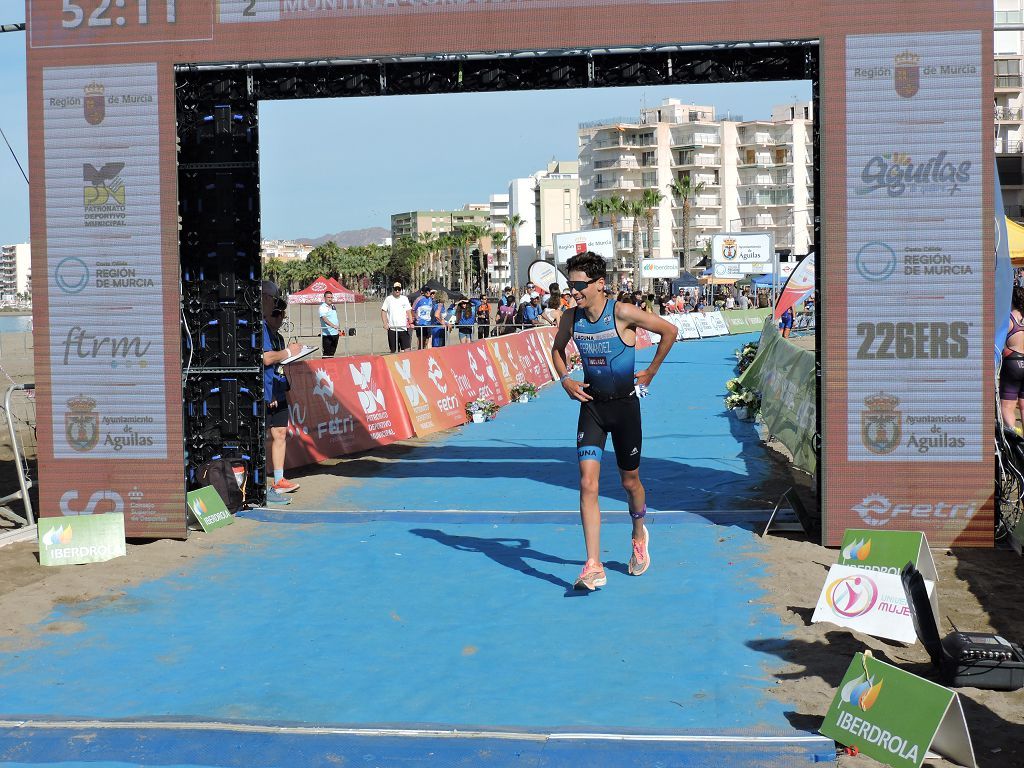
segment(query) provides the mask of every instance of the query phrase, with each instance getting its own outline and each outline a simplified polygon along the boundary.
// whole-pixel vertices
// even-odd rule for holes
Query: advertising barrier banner
[[[126,554],[124,514],[118,513],[91,514],[69,517],[47,517],[38,519],[38,537],[40,565],[51,566],[103,562]]]
[[[287,368],[290,389],[288,393],[289,406],[288,445],[286,453],[286,469],[387,444],[413,436],[412,427],[384,358],[375,355],[293,362]]]
[[[812,617],[812,623],[828,622],[866,634],[910,644],[917,642],[917,636],[900,575],[840,565],[833,565],[829,570]],[[924,580],[930,598],[934,588],[934,581]]]
[[[817,468],[817,458],[814,446],[814,437],[816,429],[816,381],[814,353],[800,348],[783,338],[774,322],[769,317],[765,323],[756,357],[740,378],[743,386],[761,393],[761,414],[771,434],[781,441],[793,457],[794,464],[809,473],[814,474]]]
[[[385,358],[386,364],[405,404],[412,428],[418,437],[461,425],[468,420],[463,402],[457,392],[457,386],[451,373],[444,370],[442,352],[447,348],[433,348],[425,350],[390,355]]]
[[[821,733],[841,744],[858,747],[859,752],[895,768],[919,768],[930,749],[957,765],[976,768],[975,758],[961,703],[955,692],[871,657],[857,652],[842,680],[820,729]]]
[[[446,371],[450,372],[455,384],[455,391],[464,405],[480,397],[490,400],[500,407],[510,403],[509,395],[484,341],[467,344],[452,345],[433,350]]]
[[[711,316],[719,313],[709,313],[693,312],[686,315],[691,318],[694,325],[702,338],[717,336],[728,334],[728,329],[724,322],[716,323]]]
[[[742,310],[728,310],[722,313],[723,318],[729,329],[729,334],[736,334],[756,332],[760,332],[764,324],[764,320],[772,311],[767,308],[762,309]]]

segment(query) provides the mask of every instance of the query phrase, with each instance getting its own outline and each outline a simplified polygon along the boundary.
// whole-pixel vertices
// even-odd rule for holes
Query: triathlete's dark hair
[[[589,279],[606,278],[607,272],[605,263],[602,257],[591,251],[587,251],[572,257],[568,260],[566,267],[566,273],[576,271],[585,273]]]
[[[1012,292],[1012,308],[1016,309],[1024,315],[1024,287],[1020,286],[1014,286]]]

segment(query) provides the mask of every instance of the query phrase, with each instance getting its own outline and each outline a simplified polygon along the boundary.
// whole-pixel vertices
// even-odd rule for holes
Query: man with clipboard
[[[287,345],[279,331],[285,319],[287,304],[282,298],[278,287],[273,281],[262,281],[262,288],[264,393],[266,424],[269,434],[268,447],[269,467],[273,476],[268,492],[267,503],[285,505],[291,502],[283,495],[299,489],[299,484],[287,480],[283,477],[289,414],[287,395],[289,387],[283,364],[304,353],[304,346],[297,343]]]

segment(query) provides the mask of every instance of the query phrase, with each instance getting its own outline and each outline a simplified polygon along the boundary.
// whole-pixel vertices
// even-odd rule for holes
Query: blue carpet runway
[[[493,510],[486,513],[413,512],[363,515],[284,510],[250,516],[305,524],[261,523],[250,540],[173,576],[127,589],[124,597],[62,607],[44,621],[38,645],[0,658],[0,764],[242,766],[463,764],[503,766],[792,766],[834,760],[833,742],[791,729],[782,703],[768,694],[777,657],[763,650],[785,642],[786,628],[757,602],[766,573],[755,536],[742,526],[710,524],[707,518],[744,506],[761,508],[758,486],[768,480],[768,462],[758,459],[753,428],[721,417],[721,382],[730,375],[733,339],[677,346],[645,406],[648,425],[643,469],[655,507],[699,510],[651,516],[652,569],[640,579],[626,575],[630,531],[613,464],[606,467],[609,524],[602,530],[609,584],[594,595],[574,593],[570,586],[582,563],[582,537],[576,514],[503,514],[500,510],[575,509],[574,407],[552,388],[531,404],[509,406],[494,423],[468,426],[411,452],[334,501],[335,509]],[[72,635],[45,632],[46,624],[74,621],[83,627]]]

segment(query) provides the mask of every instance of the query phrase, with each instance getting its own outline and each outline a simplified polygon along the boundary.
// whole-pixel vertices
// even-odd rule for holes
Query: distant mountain
[[[307,237],[294,238],[294,241],[311,244],[315,246],[332,241],[343,247],[366,245],[380,243],[386,238],[391,237],[391,230],[379,227],[372,227],[363,229],[343,231],[311,238]]]

